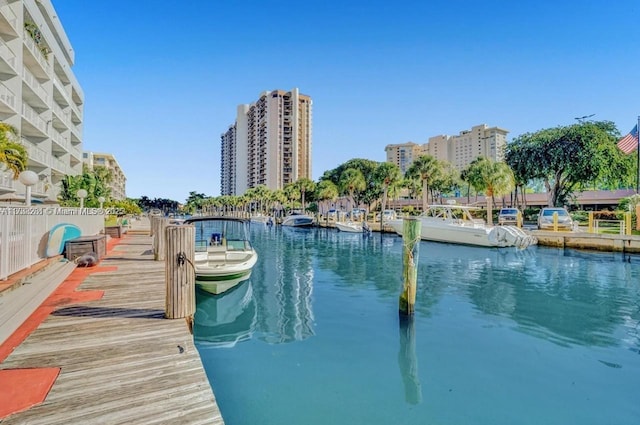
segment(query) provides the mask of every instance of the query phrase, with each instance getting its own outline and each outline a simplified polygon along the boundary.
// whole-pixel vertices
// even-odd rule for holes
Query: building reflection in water
[[[314,275],[313,266],[313,229],[284,228],[274,225],[272,229],[253,233],[254,244],[262,248],[258,253],[261,257],[253,272],[258,313],[256,329],[261,340],[275,344],[303,340],[313,335],[314,316],[312,306],[313,282]],[[274,238],[272,232],[280,233]]]

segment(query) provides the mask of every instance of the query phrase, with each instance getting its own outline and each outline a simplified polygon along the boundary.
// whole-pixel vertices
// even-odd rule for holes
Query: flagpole
[[[636,190],[636,194],[640,194],[640,116],[638,116],[638,121],[636,129],[637,141],[636,140],[637,162],[637,177]]]

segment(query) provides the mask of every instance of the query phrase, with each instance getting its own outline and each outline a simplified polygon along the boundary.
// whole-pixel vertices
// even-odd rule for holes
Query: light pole
[[[85,189],[79,189],[76,193],[78,197],[80,200],[80,208],[82,209],[84,206],[84,199],[87,197],[88,193]]]
[[[105,198],[102,196],[101,195],[98,199],[100,206],[99,208],[102,209],[103,207],[104,201],[105,203]]]
[[[33,171],[29,170],[25,170],[20,173],[18,178],[20,182],[26,187],[25,194],[25,206],[31,206],[31,187],[38,182],[38,175]]]

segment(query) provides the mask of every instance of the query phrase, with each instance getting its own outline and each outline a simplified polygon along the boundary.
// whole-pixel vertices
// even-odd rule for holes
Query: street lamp
[[[103,205],[105,201],[105,197],[101,196],[98,199],[100,206],[99,208],[102,209],[103,207]]]
[[[31,187],[37,183],[39,179],[37,174],[33,171],[29,170],[25,170],[20,173],[18,178],[20,182],[26,187],[25,194],[25,206],[31,206]]]
[[[80,200],[80,208],[83,208],[84,206],[84,199],[87,197],[88,193],[85,189],[79,189],[76,193],[78,197]]]

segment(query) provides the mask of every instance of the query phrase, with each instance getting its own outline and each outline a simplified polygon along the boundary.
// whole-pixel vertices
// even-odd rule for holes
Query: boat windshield
[[[216,246],[223,245],[230,246],[234,249],[244,249],[248,240],[248,224],[242,221],[224,220],[203,220],[190,223],[195,226],[195,234],[196,250],[200,250],[205,249],[209,246]]]

